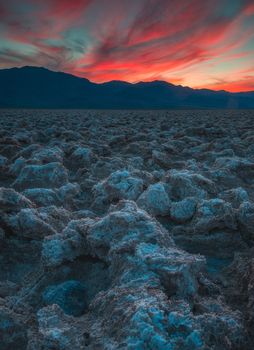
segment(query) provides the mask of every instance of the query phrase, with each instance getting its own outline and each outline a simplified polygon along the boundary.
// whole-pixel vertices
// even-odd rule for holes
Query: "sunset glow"
[[[67,72],[97,82],[116,80],[124,80],[129,82],[162,80],[195,88],[223,89],[234,92],[254,90],[254,7],[253,0],[96,0],[46,0],[42,1],[28,0],[9,0],[0,4],[0,30],[1,34],[0,47],[0,68],[17,67],[26,65],[41,66],[54,70]]]

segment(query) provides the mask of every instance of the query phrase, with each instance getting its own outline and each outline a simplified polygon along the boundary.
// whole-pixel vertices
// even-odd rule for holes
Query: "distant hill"
[[[99,84],[93,83],[86,79],[60,72],[55,72],[44,68],[34,67],[24,67],[20,68],[0,69],[0,108],[84,108],[107,109],[153,109],[184,108],[254,108],[254,92],[232,93],[224,91],[214,91],[206,89],[197,90],[188,87],[178,86],[162,81],[144,82],[133,84],[121,81],[115,81]]]

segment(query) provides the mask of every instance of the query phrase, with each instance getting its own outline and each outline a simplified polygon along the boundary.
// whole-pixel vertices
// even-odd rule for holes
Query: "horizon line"
[[[57,73],[61,73],[73,76],[74,77],[86,80],[93,84],[100,85],[109,83],[114,82],[120,82],[132,85],[134,85],[142,83],[149,83],[158,82],[165,83],[169,85],[172,85],[176,87],[188,88],[196,91],[205,90],[216,92],[222,92],[232,94],[254,93],[254,90],[242,91],[230,91],[222,89],[221,90],[217,90],[206,88],[197,88],[185,85],[178,84],[178,85],[174,84],[169,81],[156,79],[147,81],[143,81],[131,82],[123,80],[111,80],[107,81],[99,82],[94,81],[82,76],[76,75],[67,71],[55,70],[51,68],[45,67],[43,66],[25,65],[23,66],[17,66],[2,68],[0,68],[0,70],[18,69],[27,68],[35,68],[44,69],[53,72]]]

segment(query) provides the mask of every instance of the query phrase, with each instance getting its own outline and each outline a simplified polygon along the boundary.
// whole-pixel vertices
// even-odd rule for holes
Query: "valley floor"
[[[0,116],[0,350],[70,350],[89,349],[242,350],[252,350],[254,345],[254,111],[240,110],[225,111],[213,110],[128,111],[56,110],[1,110]]]

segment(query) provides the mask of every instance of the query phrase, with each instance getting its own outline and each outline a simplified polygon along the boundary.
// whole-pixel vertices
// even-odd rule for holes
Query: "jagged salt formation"
[[[0,139],[0,213],[1,217],[0,240],[0,349],[53,350],[103,349],[230,350],[253,350],[254,301],[253,296],[253,251],[254,195],[252,178],[254,174],[253,123],[251,112],[187,111],[156,112],[38,111],[2,111]]]

